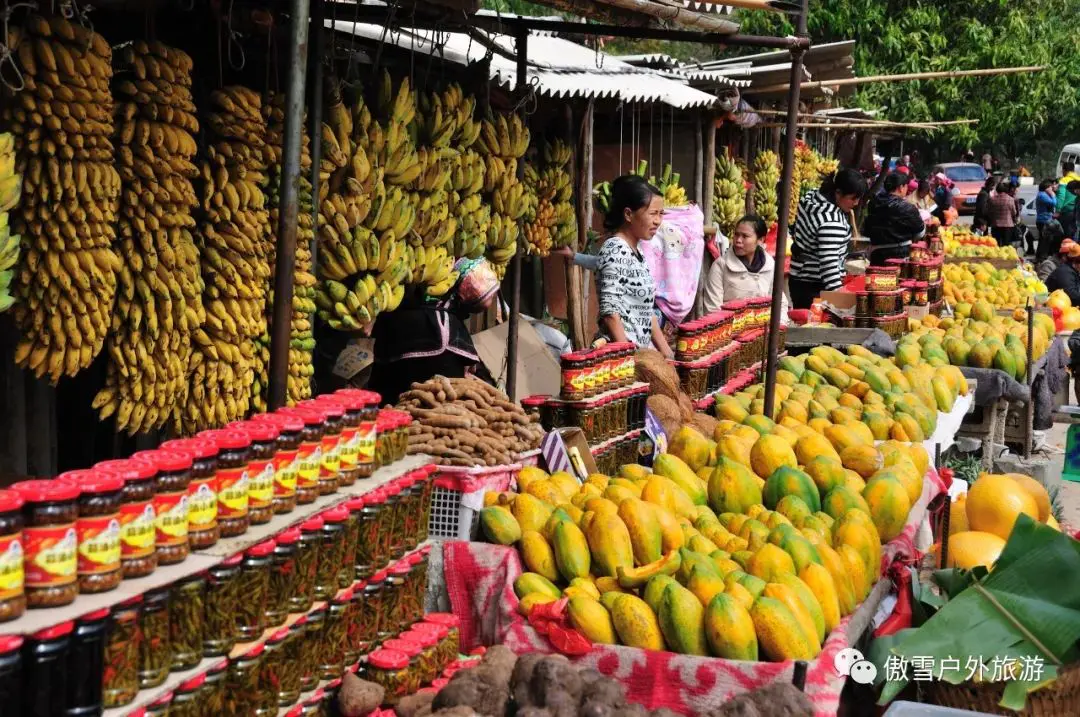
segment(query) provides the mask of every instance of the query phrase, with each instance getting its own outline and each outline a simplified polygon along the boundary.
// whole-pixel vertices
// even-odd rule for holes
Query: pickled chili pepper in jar
[[[355,553],[355,574],[358,579],[366,579],[385,563],[380,550],[379,532],[381,525],[380,513],[383,508],[382,498],[383,494],[381,488],[357,499],[363,501],[363,507],[360,512],[358,529],[359,537]]]
[[[438,648],[438,638],[434,632],[422,630],[420,631],[410,630],[401,634],[401,639],[415,643],[420,647],[421,651],[418,657],[418,677],[421,685],[429,684],[438,677],[442,670],[441,659]]]
[[[323,629],[326,617],[326,607],[315,608],[305,616],[306,622],[304,631],[300,662],[297,667],[301,670],[301,692],[311,691],[319,683],[319,673],[320,653],[322,649]]]
[[[174,583],[169,589],[169,613],[170,641],[172,657],[170,670],[175,671],[186,670],[198,664],[203,656],[205,613],[205,602],[207,591],[207,575],[199,574]]]
[[[103,705],[106,709],[127,705],[136,698],[139,688],[139,645],[141,637],[138,631],[138,621],[141,603],[143,599],[140,594],[112,608],[107,628],[104,652],[104,667],[102,671]]]
[[[63,715],[69,695],[68,688],[70,683],[69,658],[75,623],[70,620],[39,631],[27,637],[23,647],[23,673],[24,685],[22,709],[15,712],[20,715],[45,716]]]
[[[263,657],[264,645],[260,644],[235,659],[230,659],[226,680],[224,715],[254,715],[260,704],[260,689],[259,680]]]
[[[303,633],[290,627],[276,633],[274,637],[284,634],[277,648],[281,667],[278,672],[275,698],[277,706],[284,707],[294,704],[298,700],[300,692],[300,671],[297,667],[299,658],[298,646]]]
[[[252,547],[245,552],[238,579],[238,586],[240,597],[235,616],[238,640],[244,641],[257,639],[266,628],[266,608],[269,594],[270,558],[276,546],[275,540],[267,540]]]
[[[167,717],[169,713],[169,709],[173,698],[173,692],[170,691],[155,700],[146,707],[144,717]]]
[[[388,570],[384,569],[371,576],[368,581],[368,587],[372,589],[376,597],[375,604],[377,628],[376,642],[380,643],[395,636],[398,632],[396,623],[393,618],[394,612],[394,592],[388,578]]]
[[[243,554],[237,554],[212,567],[207,570],[207,584],[204,603],[203,644],[203,656],[208,657],[227,655],[232,649],[238,637],[236,612],[240,601],[245,598],[241,593],[239,575]]]
[[[322,462],[322,439],[325,432],[325,417],[322,412],[308,408],[295,407],[291,408],[279,409],[278,413],[298,418],[304,422],[304,426],[300,433],[300,441],[297,454],[297,502],[301,504],[311,503],[320,495],[319,478]]]
[[[115,589],[122,579],[119,509],[121,504],[124,481],[120,476],[106,469],[97,468],[79,471],[69,471],[58,476],[56,480],[68,481],[78,486],[80,493],[78,504],[79,517],[76,522],[78,545],[77,572],[80,593],[97,593]]]
[[[23,698],[23,679],[22,650],[24,643],[24,637],[16,635],[0,636],[0,704],[22,706]]]
[[[229,661],[223,659],[211,667],[205,674],[205,681],[198,693],[199,699],[204,708],[203,717],[211,717],[224,714],[226,682]]]
[[[415,693],[422,685],[420,667],[420,659],[422,648],[416,643],[410,640],[398,638],[394,638],[383,642],[382,649],[388,649],[403,653],[409,657],[407,694]]]
[[[346,630],[346,617],[352,598],[351,590],[345,590],[333,597],[326,611],[326,616],[323,622],[321,646],[317,668],[318,677],[322,680],[329,680],[341,675],[345,665],[344,661]]]
[[[23,539],[23,499],[18,493],[8,490],[0,490],[0,623],[20,617],[25,612],[26,598],[24,590]]]
[[[383,522],[383,531],[380,536],[386,561],[395,560],[404,554],[404,545],[401,535],[403,530],[405,506],[406,501],[401,494],[401,486],[398,481],[394,481],[384,486],[384,510],[380,517],[386,516]]]
[[[108,470],[121,476],[124,482],[119,513],[119,524],[122,574],[125,579],[145,576],[150,574],[158,567],[155,542],[155,517],[153,505],[157,468],[153,460],[133,459],[118,459],[98,463],[95,467]]]
[[[388,570],[387,586],[394,596],[389,614],[397,633],[403,632],[411,622],[420,617],[419,610],[414,616],[412,601],[409,591],[408,580],[412,568],[405,559],[399,561]]]
[[[321,516],[324,522],[322,533],[323,540],[317,569],[314,594],[316,600],[327,600],[338,588],[338,576],[346,566],[352,567],[351,561],[346,562],[346,522],[348,518],[348,511],[343,505],[323,512]]]
[[[218,523],[222,537],[234,537],[245,533],[250,525],[249,506],[249,494],[250,478],[248,471],[251,439],[246,432],[240,430],[223,429],[205,432],[201,435],[212,438],[218,446],[217,472],[218,502]]]
[[[460,623],[460,619],[455,615],[451,613],[429,613],[424,616],[424,622],[426,622],[446,627],[448,631],[447,638],[446,638],[448,645],[445,649],[452,655],[451,660],[455,659],[459,653],[460,649],[460,635],[459,631]]]
[[[416,477],[414,472],[410,472],[397,481],[399,488],[399,509],[401,513],[399,529],[400,533],[397,547],[400,552],[399,559],[416,546],[416,534],[419,521],[419,494],[414,488],[416,484]]]
[[[168,587],[149,591],[144,594],[138,617],[139,647],[139,663],[138,672],[140,689],[156,687],[162,684],[168,676],[172,660],[168,609],[169,597]]]
[[[346,669],[356,665],[362,652],[360,648],[362,627],[359,621],[362,611],[363,591],[364,583],[358,583],[349,589],[350,600],[345,613],[345,637],[343,653],[344,657],[344,664]]]
[[[158,565],[168,565],[178,563],[187,558],[190,549],[188,535],[188,504],[187,493],[190,482],[193,459],[190,454],[163,450],[150,452],[158,470],[153,501],[155,516],[155,542]]]
[[[411,693],[410,660],[408,655],[399,651],[383,648],[369,654],[363,666],[363,673],[362,677],[383,687],[385,691],[384,704],[392,707],[402,698]]]
[[[168,450],[186,452],[192,455],[191,479],[188,485],[188,537],[190,550],[198,550],[208,548],[216,544],[220,537],[220,530],[217,520],[218,502],[216,477],[218,448],[214,440],[205,438],[172,439],[162,444],[163,449]]]
[[[103,608],[77,618],[73,632],[68,659],[68,693],[64,715],[68,717],[78,717],[101,714],[103,707],[103,682],[102,677],[105,665],[105,646],[110,612],[108,608]]]
[[[439,674],[457,658],[457,653],[453,651],[449,639],[449,631],[446,626],[422,621],[414,624],[410,629],[408,633],[420,633],[429,634],[435,639],[435,649],[437,661],[437,670]]]
[[[421,506],[422,516],[420,522],[420,529],[419,542],[425,542],[429,537],[430,522],[432,503],[432,497],[435,479],[434,476],[438,468],[433,464],[429,464],[422,469],[423,477],[421,480],[422,487],[421,498]]]
[[[168,717],[204,717],[204,708],[201,698],[201,691],[206,682],[207,675],[204,673],[193,677],[179,684],[174,692],[173,698],[169,706]]]
[[[269,593],[266,611],[266,619],[268,627],[277,627],[285,623],[290,609],[289,602],[291,596],[295,593],[298,574],[297,557],[301,531],[297,528],[292,528],[278,534],[275,538],[275,548],[271,558]]]
[[[60,606],[70,604],[78,594],[77,571],[77,523],[79,487],[65,481],[45,480],[29,480],[16,483],[10,487],[23,501],[23,554],[24,588],[27,605],[31,608]]]
[[[281,677],[286,670],[290,670],[292,666],[286,665],[283,647],[285,641],[289,634],[288,628],[282,628],[270,636],[266,642],[259,677],[259,689],[260,695],[259,704],[255,713],[256,717],[269,717],[277,715],[279,707],[278,696]]]
[[[273,423],[264,421],[245,421],[231,424],[230,428],[244,431],[251,440],[247,472],[249,477],[248,492],[248,509],[250,525],[265,524],[272,519],[274,512],[273,502],[274,488],[274,457],[276,453],[276,440],[280,433],[280,428]]]
[[[254,415],[251,421],[270,423],[278,427],[279,433],[275,440],[273,506],[274,514],[284,514],[292,511],[297,506],[297,455],[304,423],[299,417],[276,413]]]
[[[345,547],[344,566],[342,571],[339,575],[339,587],[344,588],[352,585],[356,580],[361,579],[356,570],[356,556],[361,534],[362,518],[365,501],[363,495],[349,500],[343,506],[348,512],[348,517],[345,523]]]
[[[307,612],[311,607],[315,599],[315,588],[323,545],[322,529],[325,523],[321,517],[316,516],[301,524],[300,529],[301,533],[297,548],[296,562],[297,566],[296,586],[289,600],[289,611],[294,613]]]

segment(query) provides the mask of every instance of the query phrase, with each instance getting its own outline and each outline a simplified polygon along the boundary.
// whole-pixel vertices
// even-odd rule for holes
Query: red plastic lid
[[[419,552],[415,552],[406,557],[405,560],[408,562],[409,566],[414,566],[419,564],[423,560],[423,555]]]
[[[276,546],[276,542],[271,539],[253,546],[246,551],[245,555],[251,557],[265,557],[271,555]]]
[[[411,566],[405,561],[401,561],[392,566],[389,570],[389,573],[397,576],[408,575],[411,571]]]
[[[10,512],[20,510],[25,501],[19,493],[11,490],[0,490],[0,513]]]
[[[390,670],[397,670],[407,668],[409,663],[409,655],[399,651],[384,647],[370,653],[367,658],[368,664],[379,669]],[[384,645],[391,641],[387,641]]]
[[[419,552],[424,556],[428,556],[431,553],[432,547],[430,544],[422,547]]]
[[[179,684],[177,688],[177,692],[191,692],[197,690],[205,684],[206,678],[206,673],[202,673],[191,678]]]
[[[115,459],[98,462],[93,468],[108,470],[119,475],[126,481],[137,481],[144,480],[154,477],[158,471],[154,462],[141,459]]]
[[[247,652],[243,654],[242,658],[248,659],[249,658],[255,658],[261,655],[264,650],[265,645],[262,643],[256,645]]]
[[[523,407],[529,407],[538,408],[544,405],[549,400],[550,396],[536,395],[523,398],[520,402]]]
[[[128,717],[145,717],[146,711],[146,707],[137,707],[128,713]]]
[[[228,665],[228,658],[223,659],[214,665],[207,670],[207,674],[215,674],[223,671],[227,669]]]
[[[25,502],[34,503],[41,503],[74,500],[80,495],[80,488],[71,482],[42,479],[35,479],[17,482],[9,488],[18,494]]]
[[[66,621],[41,630],[30,635],[34,640],[41,641],[45,641],[54,639],[68,635],[74,630],[74,621]]]
[[[302,523],[300,527],[302,531],[309,532],[322,530],[324,523],[323,517],[315,516]]]
[[[272,422],[262,421],[252,421],[240,421],[229,424],[229,429],[244,432],[253,440],[262,442],[273,441],[281,434],[281,428]]]
[[[338,523],[345,522],[349,516],[349,510],[343,506],[339,506],[327,510],[322,513],[321,516],[326,523]]]
[[[442,625],[449,627],[460,627],[460,618],[452,613],[429,613],[424,616],[423,620],[426,622]]]
[[[417,642],[399,637],[386,640],[381,644],[384,648],[399,651],[411,657],[418,655],[422,650],[422,646]]]
[[[384,569],[377,572],[369,578],[369,583],[374,583],[381,582],[385,581],[388,575],[388,571]]]
[[[366,580],[356,582],[352,587],[354,601],[356,599],[361,599],[363,590],[368,584]]]
[[[312,403],[320,409],[327,413],[330,417],[339,418],[344,416],[346,409],[345,405],[341,401],[330,396],[321,396],[315,399],[311,399]]]
[[[332,399],[337,401],[348,410],[358,410],[367,407],[371,403],[362,393],[355,393],[347,390],[343,390],[330,394],[325,394],[319,397],[324,400]]]
[[[289,629],[297,629],[301,628],[306,625],[307,621],[307,616],[303,615],[293,622]]]
[[[342,682],[342,678],[336,678],[330,682],[325,686],[324,690],[333,690],[339,688]]]
[[[293,707],[286,713],[285,717],[302,717],[304,706],[303,704],[298,704]]]
[[[210,438],[215,441],[219,449],[241,449],[249,447],[252,440],[248,433],[242,430],[226,429],[221,429],[212,431],[206,431],[198,435],[204,438]]]
[[[276,535],[274,539],[277,544],[290,544],[298,542],[301,536],[301,532],[299,528],[294,527],[286,530]]]
[[[24,641],[23,637],[16,635],[7,635],[3,636],[0,636],[0,654],[5,654],[20,649]]]
[[[251,417],[250,421],[260,423],[270,423],[275,425],[285,432],[297,432],[303,430],[304,426],[304,422],[300,417],[293,415],[275,412],[273,413],[257,414]]]
[[[279,409],[278,413],[296,417],[304,421],[305,425],[314,426],[322,425],[326,420],[327,416],[321,407],[311,406],[303,407],[297,406],[295,407]]]
[[[124,479],[116,473],[104,469],[98,470],[90,469],[79,471],[69,471],[58,476],[56,480],[68,480],[77,484],[82,494],[97,494],[114,492],[122,490],[124,486]]]
[[[440,690],[448,684],[449,680],[445,678],[438,678],[432,681],[431,687],[436,690]]]
[[[218,565],[226,567],[234,567],[238,565],[242,562],[243,557],[243,553],[238,553],[225,559]]]
[[[366,504],[366,499],[363,495],[349,500],[344,504],[347,510],[351,512],[359,512]]]
[[[411,629],[400,634],[400,639],[409,640],[414,642],[423,648],[431,647],[438,642],[438,638],[434,632],[430,631],[417,631]]]
[[[275,643],[283,641],[288,636],[290,631],[288,627],[283,627],[275,632],[268,638],[268,642],[273,642]]]
[[[110,608],[102,608],[78,617],[78,622],[92,622],[108,618],[110,612]]]
[[[135,607],[143,602],[143,597],[140,593],[139,595],[135,595],[117,604],[115,608],[128,608]]]
[[[165,450],[184,452],[192,454],[196,458],[208,458],[216,455],[218,451],[216,442],[210,439],[204,438],[184,438],[180,439],[173,439],[162,443],[160,447]]]
[[[449,634],[449,629],[447,626],[434,623],[422,622],[417,622],[410,629],[411,632],[419,632],[430,633],[440,640]]]
[[[159,450],[151,451],[152,455],[148,457],[155,463],[159,471],[183,471],[191,468],[195,456],[191,452],[185,451]],[[142,457],[143,452],[139,452],[138,456]]]
[[[332,598],[332,602],[339,604],[343,604],[352,601],[354,595],[352,586],[343,590],[338,593]]]
[[[173,698],[173,692],[168,692],[152,702],[148,707],[150,708],[166,706],[170,704]]]

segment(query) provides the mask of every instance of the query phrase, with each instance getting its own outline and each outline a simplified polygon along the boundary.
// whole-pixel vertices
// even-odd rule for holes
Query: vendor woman
[[[703,291],[703,310],[708,313],[718,310],[724,302],[742,299],[771,295],[773,291],[775,264],[773,257],[764,249],[763,242],[768,229],[764,220],[756,215],[748,215],[740,219],[732,233],[730,245],[724,253],[710,268]],[[787,298],[781,295],[781,322],[787,323]]]
[[[659,190],[637,175],[623,175],[613,182],[609,208],[604,218],[604,228],[613,234],[600,249],[596,276],[599,298],[599,335],[609,341],[632,342],[641,348],[654,348],[667,358],[674,356],[660,327],[655,308],[655,284],[647,263],[639,248],[640,242],[650,240],[660,227],[663,213],[663,199]]]

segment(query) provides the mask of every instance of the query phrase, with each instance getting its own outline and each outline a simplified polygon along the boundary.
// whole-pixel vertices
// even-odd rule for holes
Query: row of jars
[[[19,617],[26,609],[69,605],[79,593],[99,593],[116,588],[123,579],[149,576],[158,566],[182,562],[191,551],[209,548],[221,538],[242,535],[252,525],[268,523],[275,514],[283,514],[371,475],[378,465],[403,458],[407,447],[408,413],[377,410],[378,394],[349,389],[184,439],[166,441],[160,448],[136,453],[129,459],[103,461],[89,469],[65,472],[53,480],[25,480],[0,493],[0,622]]]
[[[564,354],[560,359],[561,377],[561,399],[571,401],[583,400],[613,390],[629,386],[634,382],[636,369],[636,346],[629,342],[613,342],[602,346]]]

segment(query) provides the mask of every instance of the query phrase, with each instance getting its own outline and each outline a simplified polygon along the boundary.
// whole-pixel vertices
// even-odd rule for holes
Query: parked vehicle
[[[1059,156],[1057,167],[1057,176],[1062,177],[1065,173],[1062,165],[1067,161],[1080,165],[1080,143],[1072,143],[1064,146]]]
[[[977,196],[983,185],[988,175],[982,166],[976,163],[956,162],[954,163],[943,163],[935,166],[932,171],[932,175],[942,173],[956,185],[956,190],[953,195],[953,207],[961,214],[974,214]]]

